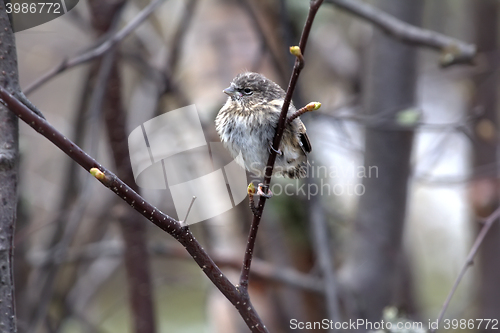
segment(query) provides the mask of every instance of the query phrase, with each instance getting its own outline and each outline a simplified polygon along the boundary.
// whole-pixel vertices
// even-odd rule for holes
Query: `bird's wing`
[[[312,151],[312,147],[310,141],[306,132],[306,128],[304,124],[299,119],[299,137],[301,148],[303,149],[304,153],[309,153]]]
[[[305,153],[309,153],[312,151],[312,147],[307,134],[304,132],[299,135],[300,137],[301,147],[304,151]]]

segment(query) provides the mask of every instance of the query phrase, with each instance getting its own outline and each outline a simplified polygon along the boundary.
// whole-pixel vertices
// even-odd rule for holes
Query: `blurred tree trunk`
[[[16,218],[18,167],[18,118],[0,103],[0,197],[1,201],[0,208],[0,331],[7,333],[17,332],[15,312],[13,270],[13,237]],[[0,84],[11,93],[20,91],[18,81],[17,58],[14,35],[5,8],[4,0],[0,0],[0,74]]]
[[[340,275],[345,303],[349,317],[375,321],[380,320],[383,309],[394,301],[397,291],[395,287],[401,271],[402,250],[401,246],[406,209],[407,188],[413,139],[413,128],[404,128],[396,122],[397,113],[414,107],[417,75],[417,48],[403,44],[375,29],[368,55],[363,89],[365,112],[368,117],[377,119],[376,125],[367,127],[365,133],[365,156],[364,167],[366,175],[361,181],[366,191],[360,198],[357,215],[353,228],[352,238],[349,242],[346,258]],[[379,8],[411,24],[420,25],[423,1],[379,0],[375,2]]]
[[[122,236],[125,244],[124,249],[124,261],[127,277],[129,298],[134,328],[133,332],[140,333],[156,333],[156,328],[149,263],[149,255],[147,247],[147,224],[138,213],[131,209],[126,203],[122,202],[123,211],[119,218],[121,225]],[[108,138],[115,165],[117,176],[121,179],[135,191],[140,192],[134,179],[128,151],[127,128],[127,115],[122,104],[121,76],[119,70],[119,56],[115,50],[111,50],[101,58],[98,77],[105,73],[100,79],[104,80],[106,90],[101,104]],[[92,27],[102,36],[110,31],[127,0],[111,1],[103,1],[91,0],[89,5],[92,16]]]
[[[471,197],[474,210],[477,216],[483,218],[488,216],[497,208],[499,203],[497,150],[498,132],[497,98],[498,86],[498,0],[474,1],[475,41],[478,47],[480,74],[474,77],[475,91],[475,98],[471,109],[478,116],[475,120],[474,129],[474,136],[475,140],[473,162],[475,172],[474,179],[471,185]],[[497,262],[500,255],[500,224],[497,222],[492,226],[481,247],[480,252],[479,312],[476,317],[479,318],[500,319],[500,289],[497,284],[500,279],[500,267]]]

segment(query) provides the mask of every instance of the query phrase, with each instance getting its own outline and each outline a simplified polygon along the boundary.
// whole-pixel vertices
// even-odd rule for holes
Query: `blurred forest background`
[[[495,0],[380,0],[366,2],[409,22],[477,45],[479,49],[474,65],[455,65],[445,69],[439,67],[439,51],[398,43],[367,22],[327,2],[321,6],[313,26],[305,58],[305,65],[293,98],[297,108],[315,100],[322,103],[321,109],[303,116],[313,147],[311,166],[327,166],[328,175],[313,176],[299,183],[275,178],[272,183],[305,185],[305,193],[275,195],[267,204],[257,241],[250,286],[251,300],[270,332],[292,332],[290,320],[306,321],[364,319],[380,321],[384,307],[398,308],[397,316],[425,323],[435,320],[481,226],[498,205],[497,155],[498,27],[499,2]],[[39,333],[128,332],[249,332],[244,321],[173,238],[140,216],[44,138],[21,122],[20,129],[20,187],[14,251],[16,306],[19,332]],[[26,94],[45,115],[49,122],[114,173],[127,175],[126,137],[133,129],[155,116],[195,103],[209,142],[219,141],[214,126],[215,116],[227,98],[222,92],[236,74],[246,70],[260,72],[286,89],[294,61],[288,46],[297,45],[310,2],[303,0],[165,0],[144,23],[102,58],[71,68]],[[21,86],[25,89],[60,62],[78,55],[130,22],[149,2],[141,0],[83,0],[65,16],[15,34]],[[497,223],[489,232],[476,260],[454,295],[445,319],[500,318],[500,229]],[[236,284],[252,216],[246,200],[231,211],[189,227],[229,278]],[[162,211],[177,218],[169,191],[141,189],[141,194]],[[126,267],[133,268],[134,262],[123,261],[126,250],[149,267],[150,285],[141,283],[141,271],[134,281],[127,280]],[[135,316],[128,298],[133,289],[152,299],[152,304],[135,304]],[[311,184],[336,186],[337,192],[311,195]],[[375,165],[378,174],[363,178],[357,171]],[[137,313],[151,322],[141,325]],[[147,242],[147,251],[141,250],[141,241]],[[135,180],[122,176],[130,186]]]

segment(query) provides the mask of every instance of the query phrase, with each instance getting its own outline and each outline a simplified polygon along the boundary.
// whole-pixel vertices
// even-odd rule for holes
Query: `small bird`
[[[241,152],[243,160],[243,167],[258,177],[263,177],[273,140],[286,93],[280,86],[259,73],[247,72],[238,75],[234,78],[229,87],[222,91],[229,96],[225,104],[220,110],[215,120],[216,129],[224,145],[234,158]],[[302,178],[306,176],[307,166],[307,155],[312,149],[304,125],[298,117],[286,125],[280,145],[274,168],[273,175],[279,175],[291,178]],[[296,108],[291,103],[288,112],[288,117],[296,112]]]

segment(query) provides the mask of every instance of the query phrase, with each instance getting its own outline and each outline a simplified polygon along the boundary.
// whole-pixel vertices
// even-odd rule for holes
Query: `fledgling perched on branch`
[[[272,149],[272,142],[286,93],[280,86],[258,73],[246,72],[236,76],[229,87],[222,91],[229,96],[225,104],[219,112],[215,120],[216,128],[221,140],[234,158],[241,152],[243,160],[243,167],[260,177],[264,176],[270,148]],[[295,107],[291,104],[288,111],[288,118],[292,121],[287,121],[286,124],[273,171],[273,175],[280,175],[292,178],[302,178],[306,176],[307,160],[307,155],[312,148],[306,132],[306,128],[298,116],[291,120],[290,116],[297,116]]]

